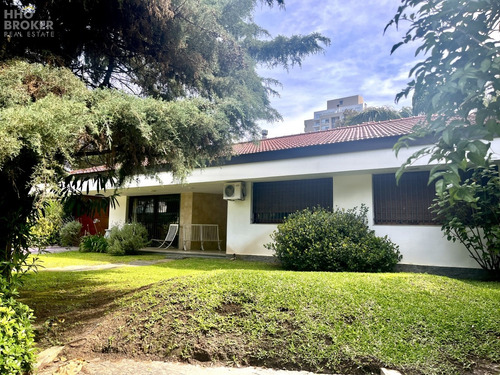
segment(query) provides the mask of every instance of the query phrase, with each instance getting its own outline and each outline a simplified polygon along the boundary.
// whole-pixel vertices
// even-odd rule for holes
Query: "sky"
[[[256,23],[270,32],[272,36],[282,35],[289,36],[296,34],[305,35],[314,32],[318,32],[331,39],[331,44],[325,48],[323,53],[306,57],[301,67],[296,66],[288,71],[281,68],[269,69],[265,67],[259,67],[258,72],[262,77],[278,79],[282,84],[282,88],[277,87],[280,97],[271,98],[272,106],[280,112],[285,120],[275,123],[260,122],[260,127],[269,131],[269,137],[302,133],[304,128],[304,120],[313,118],[313,112],[326,109],[326,100],[355,95],[361,95],[369,106],[391,106],[396,109],[411,105],[411,99],[401,100],[398,104],[394,103],[395,95],[404,88],[409,80],[408,71],[421,59],[414,58],[415,46],[402,46],[392,56],[390,53],[392,46],[400,41],[406,30],[390,27],[384,35],[384,28],[397,11],[400,0],[364,0],[360,1],[344,0],[286,0],[285,10],[281,10],[277,7],[258,6],[254,18]]]

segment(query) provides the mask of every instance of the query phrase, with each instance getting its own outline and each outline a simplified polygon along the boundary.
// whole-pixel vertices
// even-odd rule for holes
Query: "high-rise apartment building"
[[[314,119],[304,120],[304,132],[311,132],[331,129],[338,126],[338,122],[343,119],[343,113],[347,110],[352,110],[360,112],[366,108],[366,104],[360,95],[353,96],[335,99],[327,101],[327,109],[325,110],[314,112]]]

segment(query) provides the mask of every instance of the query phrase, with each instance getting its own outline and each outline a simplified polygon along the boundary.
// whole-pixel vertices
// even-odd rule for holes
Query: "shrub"
[[[64,246],[79,246],[80,232],[82,228],[82,224],[75,220],[73,220],[63,225],[60,231],[61,245]]]
[[[264,246],[269,249],[273,250],[285,269],[309,271],[340,271],[363,272],[380,272],[391,271],[402,257],[397,246],[386,237],[377,237],[373,231],[368,228],[366,216],[368,209],[364,206],[358,209],[328,211],[321,208],[307,209],[291,214],[286,219],[270,237],[275,241]]]
[[[473,259],[496,280],[500,280],[500,174],[496,165],[491,165],[486,168],[478,168],[468,172],[470,177],[461,182],[458,192],[453,199],[450,190],[441,190],[430,209],[437,215],[437,221],[442,225],[441,229],[445,233],[448,240],[454,242],[458,241],[463,244]]]
[[[109,247],[108,242],[102,235],[86,235],[81,238],[79,246],[79,252],[91,252],[106,253]]]
[[[141,248],[149,245],[147,229],[140,223],[130,223],[128,224],[124,224],[121,228],[116,226],[111,229],[109,237],[109,247],[108,252],[115,255],[126,255],[135,254]]]
[[[43,246],[54,244],[59,241],[59,233],[63,225],[63,218],[64,212],[62,204],[56,200],[51,200],[44,206],[43,210],[38,210],[38,218],[35,224],[31,229],[31,233],[34,237],[36,244]]]
[[[32,312],[29,307],[15,300],[10,292],[5,280],[0,279],[0,374],[17,374],[30,373],[35,362],[34,345],[34,335],[31,324],[32,320]]]

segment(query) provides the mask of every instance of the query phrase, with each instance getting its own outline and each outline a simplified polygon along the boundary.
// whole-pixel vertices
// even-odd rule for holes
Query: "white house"
[[[399,167],[419,146],[403,150],[397,158],[392,148],[399,137],[409,132],[423,117],[407,118],[338,128],[325,131],[264,139],[257,143],[252,142],[240,143],[234,146],[234,157],[220,165],[194,171],[183,183],[174,180],[169,173],[164,173],[155,178],[140,176],[121,191],[120,205],[109,212],[110,226],[134,219],[147,225],[152,237],[164,236],[167,225],[173,222],[179,223],[182,229],[194,224],[218,224],[223,248],[227,255],[248,256],[273,256],[263,245],[270,242],[270,235],[286,214],[307,207],[319,205],[344,208],[350,208],[364,204],[369,208],[369,225],[379,236],[388,235],[393,242],[397,243],[403,256],[402,266],[444,267],[462,270],[480,268],[461,244],[447,241],[428,209],[434,194],[433,187],[427,186],[429,165],[422,159],[406,173],[397,187],[394,174]],[[230,182],[237,200],[224,199],[224,189]],[[245,196],[238,197],[240,186]],[[497,139],[492,147],[500,149]]]

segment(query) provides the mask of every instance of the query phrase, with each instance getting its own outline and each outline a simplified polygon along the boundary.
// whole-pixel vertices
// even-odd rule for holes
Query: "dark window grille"
[[[373,175],[374,217],[374,223],[380,225],[392,224],[407,225],[438,225],[434,220],[435,216],[429,209],[435,197],[435,188],[433,184],[428,185],[429,172],[408,172],[403,175],[397,185],[394,173],[386,174]]]
[[[333,183],[331,178],[325,178],[323,179],[300,180],[256,183],[253,184],[253,223],[282,223],[285,218],[290,214],[299,210],[318,206],[326,208],[332,208],[333,204]]]

